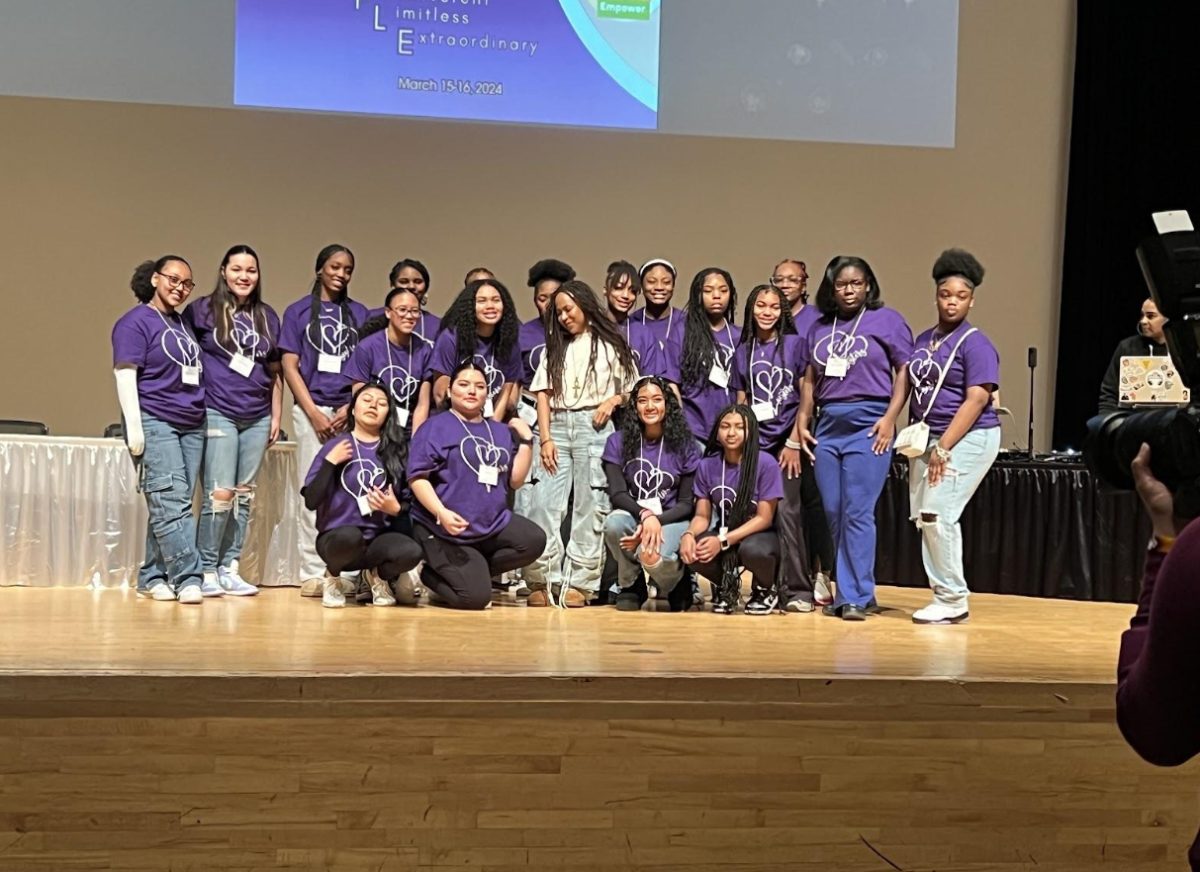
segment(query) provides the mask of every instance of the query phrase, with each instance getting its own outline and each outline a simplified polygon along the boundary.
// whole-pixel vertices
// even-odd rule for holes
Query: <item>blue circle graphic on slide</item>
[[[597,0],[559,0],[563,12],[584,46],[605,72],[623,89],[649,109],[657,111],[659,50],[658,37],[661,0],[651,0],[651,21],[632,22],[613,19],[604,21],[602,26],[596,12]],[[604,31],[611,25],[624,26],[631,24],[644,24],[646,29],[640,34],[643,38],[618,47]]]

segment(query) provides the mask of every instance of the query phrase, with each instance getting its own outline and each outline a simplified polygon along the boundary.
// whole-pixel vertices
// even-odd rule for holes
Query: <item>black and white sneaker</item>
[[[714,600],[711,605],[711,609],[714,614],[733,614],[735,610],[735,605],[719,600]]]
[[[764,590],[754,590],[745,606],[745,614],[759,616],[771,614],[778,607],[779,601],[778,595],[774,591]]]

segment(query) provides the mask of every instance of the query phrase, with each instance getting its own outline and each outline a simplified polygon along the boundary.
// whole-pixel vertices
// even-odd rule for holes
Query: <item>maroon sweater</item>
[[[1142,758],[1156,765],[1172,766],[1184,763],[1200,751],[1200,519],[1190,523],[1179,536],[1169,554],[1151,552],[1147,557],[1143,584],[1136,614],[1122,637],[1118,664],[1116,705],[1118,726],[1128,743]],[[1192,871],[1200,872],[1200,833],[1188,853]]]

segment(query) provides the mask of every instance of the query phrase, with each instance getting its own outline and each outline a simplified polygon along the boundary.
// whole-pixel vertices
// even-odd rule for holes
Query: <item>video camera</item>
[[[1130,465],[1144,442],[1151,447],[1153,473],[1174,493],[1176,515],[1186,518],[1200,517],[1200,404],[1195,399],[1189,406],[1148,410],[1124,409],[1091,418],[1083,454],[1089,469],[1105,484],[1122,490],[1134,488]],[[1164,331],[1173,363],[1193,397],[1200,397],[1200,234],[1196,233],[1186,212],[1155,213],[1156,235],[1141,242],[1136,252],[1150,295],[1167,321]]]

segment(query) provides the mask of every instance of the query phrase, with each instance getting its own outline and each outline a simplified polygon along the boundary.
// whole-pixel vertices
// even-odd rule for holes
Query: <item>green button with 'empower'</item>
[[[651,11],[651,0],[598,0],[597,11],[599,17],[632,20],[649,20]]]

